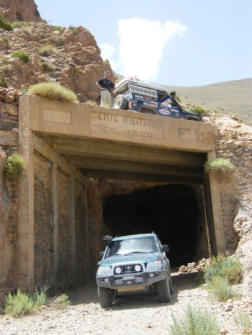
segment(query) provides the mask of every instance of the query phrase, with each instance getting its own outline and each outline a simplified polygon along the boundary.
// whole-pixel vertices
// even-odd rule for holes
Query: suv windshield
[[[158,251],[157,246],[155,239],[151,236],[152,237],[135,238],[122,240],[112,241],[109,247],[106,257],[109,257],[113,255],[126,255],[136,253],[149,253],[156,252]]]

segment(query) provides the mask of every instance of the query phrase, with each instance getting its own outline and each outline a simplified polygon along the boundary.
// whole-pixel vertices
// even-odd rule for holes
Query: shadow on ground
[[[140,307],[143,308],[155,307],[160,307],[161,303],[158,301],[156,296],[155,296],[146,289],[136,290],[128,292],[121,292],[116,299],[114,304],[113,309],[132,309]],[[198,273],[182,274],[174,273],[172,274],[173,286],[173,291],[172,298],[170,304],[173,304],[177,302],[177,297],[179,292],[183,290],[187,290],[195,288],[199,286],[199,278]],[[97,295],[97,291],[96,284],[93,282],[87,284],[80,288],[67,292],[73,305],[76,305],[86,303],[99,303]]]

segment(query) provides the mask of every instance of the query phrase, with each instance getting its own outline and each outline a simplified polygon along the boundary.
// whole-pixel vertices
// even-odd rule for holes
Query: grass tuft
[[[15,58],[19,58],[21,60],[25,63],[28,63],[29,61],[29,57],[27,53],[21,50],[17,50],[17,51],[12,52],[11,56]]]
[[[37,291],[35,291],[34,295],[30,296],[26,293],[24,293],[19,290],[18,289],[17,293],[11,294],[13,293],[9,293],[6,298],[5,302],[5,306],[4,310],[6,314],[12,315],[14,317],[19,317],[24,315],[30,313],[39,308],[46,303],[47,299],[46,293],[42,291],[41,292]]]
[[[46,73],[47,72],[51,72],[51,73],[55,71],[56,71],[56,67],[54,66],[55,65],[49,62],[44,62],[42,63],[43,69]]]
[[[54,49],[53,46],[49,45],[44,45],[46,46],[42,46],[39,50],[39,52],[38,50],[40,56],[47,57],[48,57],[54,53]]]
[[[221,277],[214,277],[212,281],[207,285],[208,290],[212,293],[214,297],[218,300],[222,302],[224,302],[235,297],[235,294],[232,287],[228,282],[227,280]]]
[[[10,31],[13,30],[13,27],[11,23],[0,14],[0,28],[4,30]]]
[[[212,161],[206,162],[205,166],[205,170],[206,172],[213,171],[218,171],[222,170],[223,172],[226,171],[232,172],[235,168],[235,167],[230,161],[230,160],[220,157]]]
[[[247,335],[251,335],[252,333],[252,322],[249,316],[246,312],[239,311],[239,312],[234,315],[234,319],[237,326],[242,333],[242,334]]]
[[[70,303],[69,297],[64,293],[54,298],[52,302],[52,305],[58,308],[60,308],[68,306]]]
[[[212,314],[206,310],[194,309],[189,305],[182,318],[176,317],[173,314],[172,316],[173,323],[170,329],[169,335],[219,335],[220,331],[219,327],[215,318]]]
[[[198,105],[196,106],[192,109],[190,110],[193,112],[203,115],[207,112],[205,110],[202,106]]]
[[[25,166],[24,159],[19,153],[14,153],[7,158],[4,169],[4,172],[8,180],[16,181],[19,177],[24,169]]]
[[[241,282],[242,280],[242,270],[241,265],[239,261],[236,257],[227,257],[221,254],[216,257],[212,257],[210,264],[205,267],[204,270],[204,279],[206,283],[208,283],[212,282],[215,277],[222,277],[222,278],[227,280],[229,284],[237,284]]]
[[[55,31],[59,31],[60,33],[64,32],[65,28],[61,26],[55,25],[51,25],[52,30]]]
[[[5,79],[1,76],[0,77],[0,87],[7,88],[8,86],[8,85]]]
[[[3,36],[2,39],[7,45],[9,41],[9,40],[8,36]]]
[[[93,100],[87,100],[85,103],[89,105],[96,106],[98,106],[97,102]]]
[[[10,292],[6,298],[5,305],[5,313],[8,314],[12,315],[13,317],[17,317],[30,313],[33,308],[33,301],[31,297],[24,293],[19,290],[18,290],[16,294],[11,294]]]
[[[60,101],[66,102],[70,102],[72,103],[77,101],[77,97],[74,92],[56,83],[52,83],[48,82],[50,83],[45,83],[37,84],[33,86],[29,89],[28,94],[32,95],[36,95],[50,99]]]

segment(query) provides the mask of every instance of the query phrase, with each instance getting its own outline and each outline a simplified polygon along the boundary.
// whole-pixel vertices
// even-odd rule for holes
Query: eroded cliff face
[[[35,0],[0,0],[0,14],[3,14],[8,20],[13,21],[26,21],[43,22],[43,21],[40,16],[37,6],[34,1]]]
[[[20,23],[20,26],[9,32],[0,32],[0,77],[3,78],[9,87],[26,90],[33,84],[44,82],[57,82],[66,87],[74,91],[78,96],[80,102],[84,102],[88,100],[95,100],[100,96],[100,91],[96,86],[96,82],[103,74],[105,70],[112,71],[109,63],[103,60],[100,55],[100,50],[92,34],[86,29],[82,27],[71,27],[67,28],[51,26],[45,23]],[[21,50],[27,53],[29,57],[29,61],[25,62],[17,58],[12,57],[13,50]]]
[[[6,90],[0,89],[0,249],[3,253],[0,258],[0,304],[5,293],[15,287],[16,274],[17,268],[17,238],[18,216],[18,182],[14,181],[10,181],[6,179],[3,172],[6,159],[8,154],[18,151],[18,134],[17,130],[18,124],[18,108],[17,104],[18,94],[15,90]]]
[[[219,137],[218,135],[216,151],[217,157],[224,157],[229,159],[236,166],[231,182],[227,182],[219,180],[219,188],[221,192],[221,204],[224,228],[227,241],[227,248],[231,253],[236,252],[243,266],[244,277],[243,288],[243,296],[252,296],[252,130],[251,126],[245,124],[235,117],[225,116],[219,117],[213,115],[205,120],[217,126]]]

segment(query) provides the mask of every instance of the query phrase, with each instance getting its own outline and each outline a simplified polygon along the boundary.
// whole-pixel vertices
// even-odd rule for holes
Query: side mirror
[[[104,251],[100,252],[100,258],[102,259],[104,255]]]
[[[103,239],[105,241],[108,243],[110,243],[113,238],[113,237],[109,235],[105,235]]]
[[[169,246],[167,245],[162,245],[161,252],[169,252]]]

